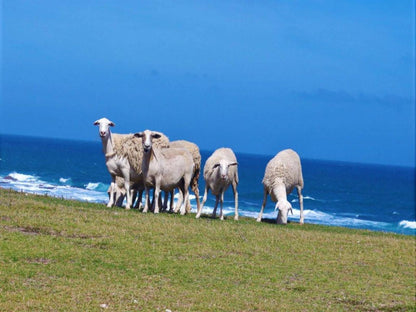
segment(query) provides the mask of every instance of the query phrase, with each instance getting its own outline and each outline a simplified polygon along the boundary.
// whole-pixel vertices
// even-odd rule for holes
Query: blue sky
[[[226,145],[238,152],[273,155],[284,148],[293,148],[304,158],[324,159],[415,166],[415,1],[409,1],[168,1],[35,1],[3,0],[1,24],[2,80],[0,133],[99,141],[98,131],[92,124],[97,118],[106,117],[117,123],[114,132],[127,133],[150,129],[162,131],[172,139],[185,139],[193,141],[207,151]]]

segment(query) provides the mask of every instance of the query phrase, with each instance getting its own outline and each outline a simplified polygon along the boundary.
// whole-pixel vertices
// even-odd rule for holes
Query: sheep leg
[[[235,205],[235,213],[234,220],[238,220],[238,197],[237,184],[234,180],[232,183],[233,193],[234,193]]]
[[[207,199],[208,190],[208,186],[206,184],[203,198],[201,205],[196,208],[198,209],[197,213],[196,218],[199,218],[201,214],[203,206],[204,206]]]
[[[191,208],[189,196],[189,189],[191,178],[192,177],[189,177],[185,176],[183,182],[184,200],[184,206],[182,210],[181,208],[181,215],[185,215],[188,211],[188,207],[190,212]],[[189,208],[188,206],[189,204]]]
[[[221,195],[216,195],[216,200],[212,216],[212,218],[216,218],[216,213],[219,200],[219,196]]]
[[[262,217],[264,208],[266,204],[267,198],[268,193],[267,192],[266,188],[264,188],[264,194],[263,201],[262,205],[261,210],[256,220],[257,222],[261,222]]]
[[[139,189],[138,192],[137,199],[136,203],[134,207],[137,208],[139,208],[140,209],[142,205],[142,201],[143,189]]]
[[[154,192],[153,203],[155,207],[154,208],[154,212],[155,214],[159,213],[159,196],[161,192],[160,189],[160,184],[158,183],[156,183]]]
[[[134,202],[136,198],[136,193],[134,192],[136,192],[131,186],[130,189],[130,206],[129,210],[132,206],[133,207]]]
[[[113,175],[111,175],[111,179],[112,179],[110,186],[109,199],[109,203],[108,201],[107,207],[111,208],[114,204],[115,190],[115,176]]]
[[[163,204],[162,202],[163,194],[161,190],[159,190],[158,201],[158,205],[159,209],[157,213],[161,212],[162,210],[163,212]]]
[[[125,196],[124,194],[118,191],[117,190],[115,197],[115,206],[119,207],[123,207],[122,206]]]
[[[134,204],[137,198],[137,191],[132,185],[132,194],[131,192],[132,200],[132,207],[136,208],[135,207],[135,205]]]
[[[186,207],[189,201],[189,187],[188,187],[184,189],[184,204],[182,208],[181,209],[181,215],[185,215],[187,211]],[[190,208],[190,203],[189,206]]]
[[[173,212],[174,200],[174,191],[173,189],[170,193],[170,205],[169,212]]]
[[[148,212],[149,204],[149,187],[146,186],[145,189],[145,205],[143,211],[143,213],[147,213]]]
[[[160,211],[164,211],[163,212],[167,210],[168,201],[170,192],[164,192],[164,199],[162,207],[162,210]]]
[[[185,202],[186,204],[186,213],[192,212],[191,211],[191,207],[189,195],[189,191],[187,192],[188,194],[188,198]]]
[[[297,190],[300,206],[300,224],[303,224],[304,223],[303,206],[303,197],[301,193],[301,189],[302,190],[300,186],[297,186]]]
[[[124,180],[124,185],[126,192],[126,205],[125,209],[129,210],[132,204],[131,190],[130,185],[130,169],[128,168],[124,168],[123,170],[122,168],[122,173]]]
[[[153,196],[151,202],[149,203],[150,211],[153,212],[154,212],[155,204],[155,189],[153,189]],[[149,200],[150,202],[150,197]]]
[[[223,209],[224,193],[224,189],[221,193],[220,202],[220,220],[224,220]]]
[[[199,195],[199,190],[198,185],[194,185],[193,190],[194,193],[196,198],[197,206],[197,211],[201,210],[200,209],[200,204],[201,206]]]
[[[183,185],[179,187],[180,196],[179,196],[177,204],[175,209],[175,213],[177,213],[181,208],[183,203],[184,195],[185,189],[184,191]],[[181,212],[182,214],[182,209]]]
[[[183,198],[183,194],[181,188],[178,187],[178,200],[174,209],[173,212],[176,213],[178,212],[180,208],[179,203],[182,202]]]
[[[132,201],[131,194],[130,185],[129,181],[125,180],[126,197],[126,205],[125,209],[127,210],[131,208],[131,199]]]

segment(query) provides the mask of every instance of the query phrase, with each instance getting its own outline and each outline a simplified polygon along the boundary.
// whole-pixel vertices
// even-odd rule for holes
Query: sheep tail
[[[191,182],[191,187],[192,191],[196,194],[199,194],[198,184],[198,182],[200,174],[200,168],[196,168],[198,169],[195,169]],[[197,191],[198,193],[196,193]]]

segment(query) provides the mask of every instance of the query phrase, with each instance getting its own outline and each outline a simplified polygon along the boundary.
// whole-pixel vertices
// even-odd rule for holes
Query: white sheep
[[[293,213],[291,204],[287,201],[287,195],[291,193],[296,186],[300,205],[300,224],[304,224],[303,207],[303,197],[301,193],[304,186],[301,164],[299,156],[296,152],[290,149],[287,149],[280,152],[272,159],[268,163],[265,170],[265,174],[262,182],[264,186],[264,197],[260,213],[257,218],[257,221],[260,222],[262,217],[263,211],[266,204],[267,196],[270,193],[271,200],[276,203],[275,210],[279,209],[277,219],[277,223],[282,224],[286,224],[289,210]]]
[[[184,148],[188,150],[191,154],[193,158],[194,164],[194,170],[190,186],[196,197],[197,205],[197,210],[201,209],[200,208],[199,187],[198,179],[199,180],[201,165],[201,157],[199,147],[195,143],[184,140],[179,140],[175,141],[171,141],[169,145],[170,148]],[[190,203],[189,200],[186,204],[186,211],[190,213]],[[171,195],[171,203],[174,201]]]
[[[154,198],[154,204],[155,206],[154,213],[159,213],[159,199],[160,191],[170,192],[178,187],[182,195],[178,203],[177,210],[181,207],[183,197],[186,203],[189,199],[189,187],[194,170],[194,165],[192,156],[186,149],[174,148],[160,148],[153,145],[153,140],[160,138],[160,134],[146,129],[145,131],[135,134],[135,136],[142,139],[143,148],[144,152],[142,164],[142,171],[145,184],[146,196],[144,212],[148,212],[148,205],[149,191],[150,187],[155,187]],[[181,208],[181,214],[185,214],[186,210]]]
[[[110,200],[111,194],[109,193],[114,192],[114,198],[115,206],[122,207],[123,202],[126,196],[126,191],[124,187],[124,179],[121,177],[116,176],[115,184],[114,186],[114,190],[111,185],[111,183],[107,191]]]
[[[107,191],[107,192],[110,198],[110,192],[112,191],[116,194],[114,194],[115,198],[115,206],[122,207],[124,199],[125,199],[126,195],[126,191],[124,187],[124,180],[122,177],[116,176],[115,186],[113,190],[112,190],[111,185],[109,187]],[[140,208],[142,196],[144,189],[143,183],[134,183],[134,181],[133,180],[133,184],[129,186],[133,189],[133,193],[132,204],[134,204],[137,197],[137,202],[135,206],[134,207],[136,208]]]
[[[223,207],[224,193],[231,183],[233,189],[235,204],[235,214],[234,219],[238,221],[238,197],[237,186],[239,182],[238,178],[237,161],[235,154],[230,148],[218,148],[207,160],[204,167],[205,190],[203,200],[200,208],[197,212],[196,218],[200,217],[204,205],[207,199],[208,191],[211,190],[212,194],[216,196],[216,201],[212,216],[215,218],[219,200],[220,202],[220,219],[224,220],[223,211]]]
[[[143,155],[143,149],[141,140],[132,134],[118,134],[110,132],[110,127],[115,127],[114,123],[106,118],[102,118],[94,122],[94,125],[99,125],[99,134],[101,138],[103,146],[103,151],[105,155],[107,168],[112,178],[110,189],[110,198],[107,206],[112,207],[115,203],[115,191],[116,193],[115,180],[116,176],[122,177],[124,180],[124,187],[126,191],[126,210],[131,208],[133,200],[133,191],[132,184],[143,185],[143,177],[141,167]],[[157,143],[163,146],[168,146],[169,142],[168,138],[162,134],[160,134],[160,141]]]

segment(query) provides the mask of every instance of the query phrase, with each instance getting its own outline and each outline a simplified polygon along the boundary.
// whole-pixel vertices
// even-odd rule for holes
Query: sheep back
[[[200,175],[201,161],[201,157],[199,148],[195,143],[184,140],[176,140],[178,141],[174,141],[170,142],[169,147],[174,148],[184,148],[189,151],[192,156],[194,163],[194,170],[193,177],[191,183],[191,189],[193,190],[198,187],[198,180]]]
[[[299,156],[294,150],[288,149],[280,152],[273,158],[269,161],[267,165],[265,170],[265,174],[262,182],[265,187],[268,191],[270,193],[273,188],[278,184],[283,183],[286,187],[288,195],[292,191],[294,186],[298,185],[303,188],[303,179],[301,165]]]
[[[129,161],[130,165],[137,174],[141,174],[143,169],[141,169],[143,157],[143,152],[142,139],[134,136],[134,134],[120,134],[112,133],[113,146],[114,150],[117,155],[124,157]],[[160,134],[161,137],[153,140],[153,145],[160,148],[169,147],[169,140],[167,136],[160,132],[153,131],[156,133]]]

